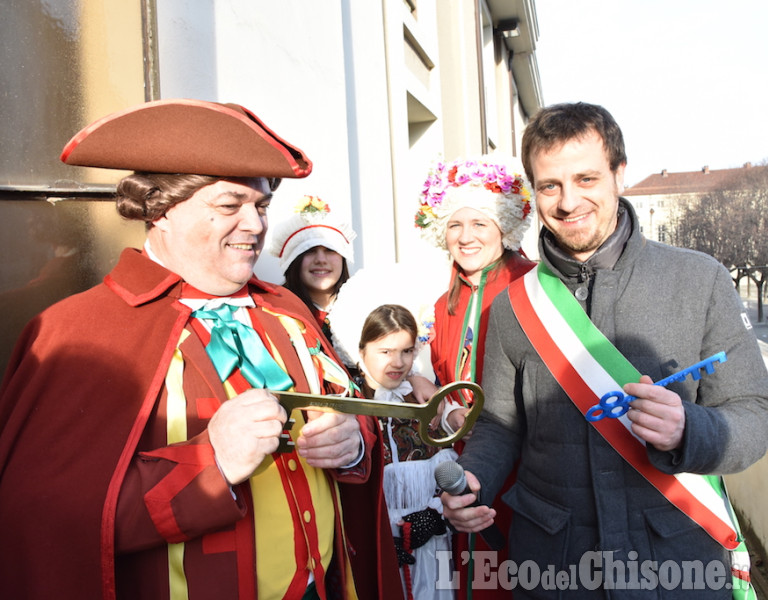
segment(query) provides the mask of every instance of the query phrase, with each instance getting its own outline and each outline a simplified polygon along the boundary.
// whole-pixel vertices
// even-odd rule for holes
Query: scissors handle
[[[358,415],[407,419],[415,419],[419,421],[418,431],[421,438],[427,444],[440,447],[447,446],[460,439],[469,432],[480,414],[484,403],[484,392],[478,384],[468,381],[458,381],[442,386],[425,404],[407,403],[395,403],[338,396],[319,395],[293,392],[271,391],[285,409],[289,416],[294,410],[307,409]],[[429,430],[429,424],[437,414],[442,400],[451,393],[462,388],[473,393],[473,403],[461,428],[453,434],[438,438],[433,438]],[[290,451],[294,445],[288,434],[284,433],[280,441],[278,452]],[[294,422],[290,417],[285,429],[290,430]]]
[[[607,393],[602,396],[599,403],[594,405],[586,412],[585,417],[588,421],[594,422],[606,418],[619,418],[628,412],[631,402],[638,399],[634,396],[626,395],[621,391],[616,390]],[[658,381],[654,385],[665,387],[671,383],[685,380],[689,374],[693,380],[699,380],[703,374],[710,374],[714,373],[716,363],[723,363],[727,360],[725,351],[721,351],[695,364]]]

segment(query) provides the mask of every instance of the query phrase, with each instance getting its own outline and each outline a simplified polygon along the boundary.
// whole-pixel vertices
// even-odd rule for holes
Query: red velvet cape
[[[119,488],[144,426],[160,394],[176,341],[188,319],[189,311],[178,302],[181,278],[129,248],[102,284],[54,305],[31,321],[19,338],[0,391],[0,582],[4,598],[115,598],[114,522]],[[340,485],[356,583],[361,598],[401,598],[399,576],[380,481],[383,464],[378,428],[361,419],[361,427],[367,439],[369,482],[363,485]],[[318,330],[302,302],[287,290],[252,279],[248,290],[263,306],[274,306]],[[328,345],[324,351],[336,356]]]

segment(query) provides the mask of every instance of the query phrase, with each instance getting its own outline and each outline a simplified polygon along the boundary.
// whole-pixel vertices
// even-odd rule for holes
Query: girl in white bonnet
[[[299,201],[295,209],[296,214],[275,226],[269,252],[280,259],[280,265],[286,279],[284,286],[298,296],[310,309],[328,338],[332,340],[332,330],[328,318],[328,314],[339,291],[350,276],[348,264],[354,262],[353,240],[357,237],[349,223],[332,213],[328,204],[316,196],[304,196]]]

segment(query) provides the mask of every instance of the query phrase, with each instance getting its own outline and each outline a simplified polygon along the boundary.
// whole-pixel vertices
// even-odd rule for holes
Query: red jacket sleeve
[[[364,446],[364,453],[359,463],[353,467],[345,469],[338,469],[332,472],[334,478],[341,483],[354,483],[352,484],[366,483],[370,478],[372,467],[372,452],[378,442],[378,438],[376,430],[378,426],[375,417],[358,416],[357,419],[359,423]]]
[[[132,552],[155,546],[186,541],[233,524],[246,514],[245,504],[235,496],[219,470],[206,431],[186,442],[147,452],[141,452],[134,459],[126,475],[118,501],[116,527],[116,548],[118,553]]]

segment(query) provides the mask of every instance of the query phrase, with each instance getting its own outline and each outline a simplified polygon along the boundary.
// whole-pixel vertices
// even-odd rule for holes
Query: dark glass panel
[[[127,246],[141,247],[145,238],[143,223],[126,221],[118,215],[113,202],[81,199],[69,199],[53,202],[42,200],[7,200],[0,203],[0,281],[0,374],[4,371],[15,341],[25,324],[36,314],[53,303],[70,295],[84,290],[98,283],[116,262],[122,249]]]

